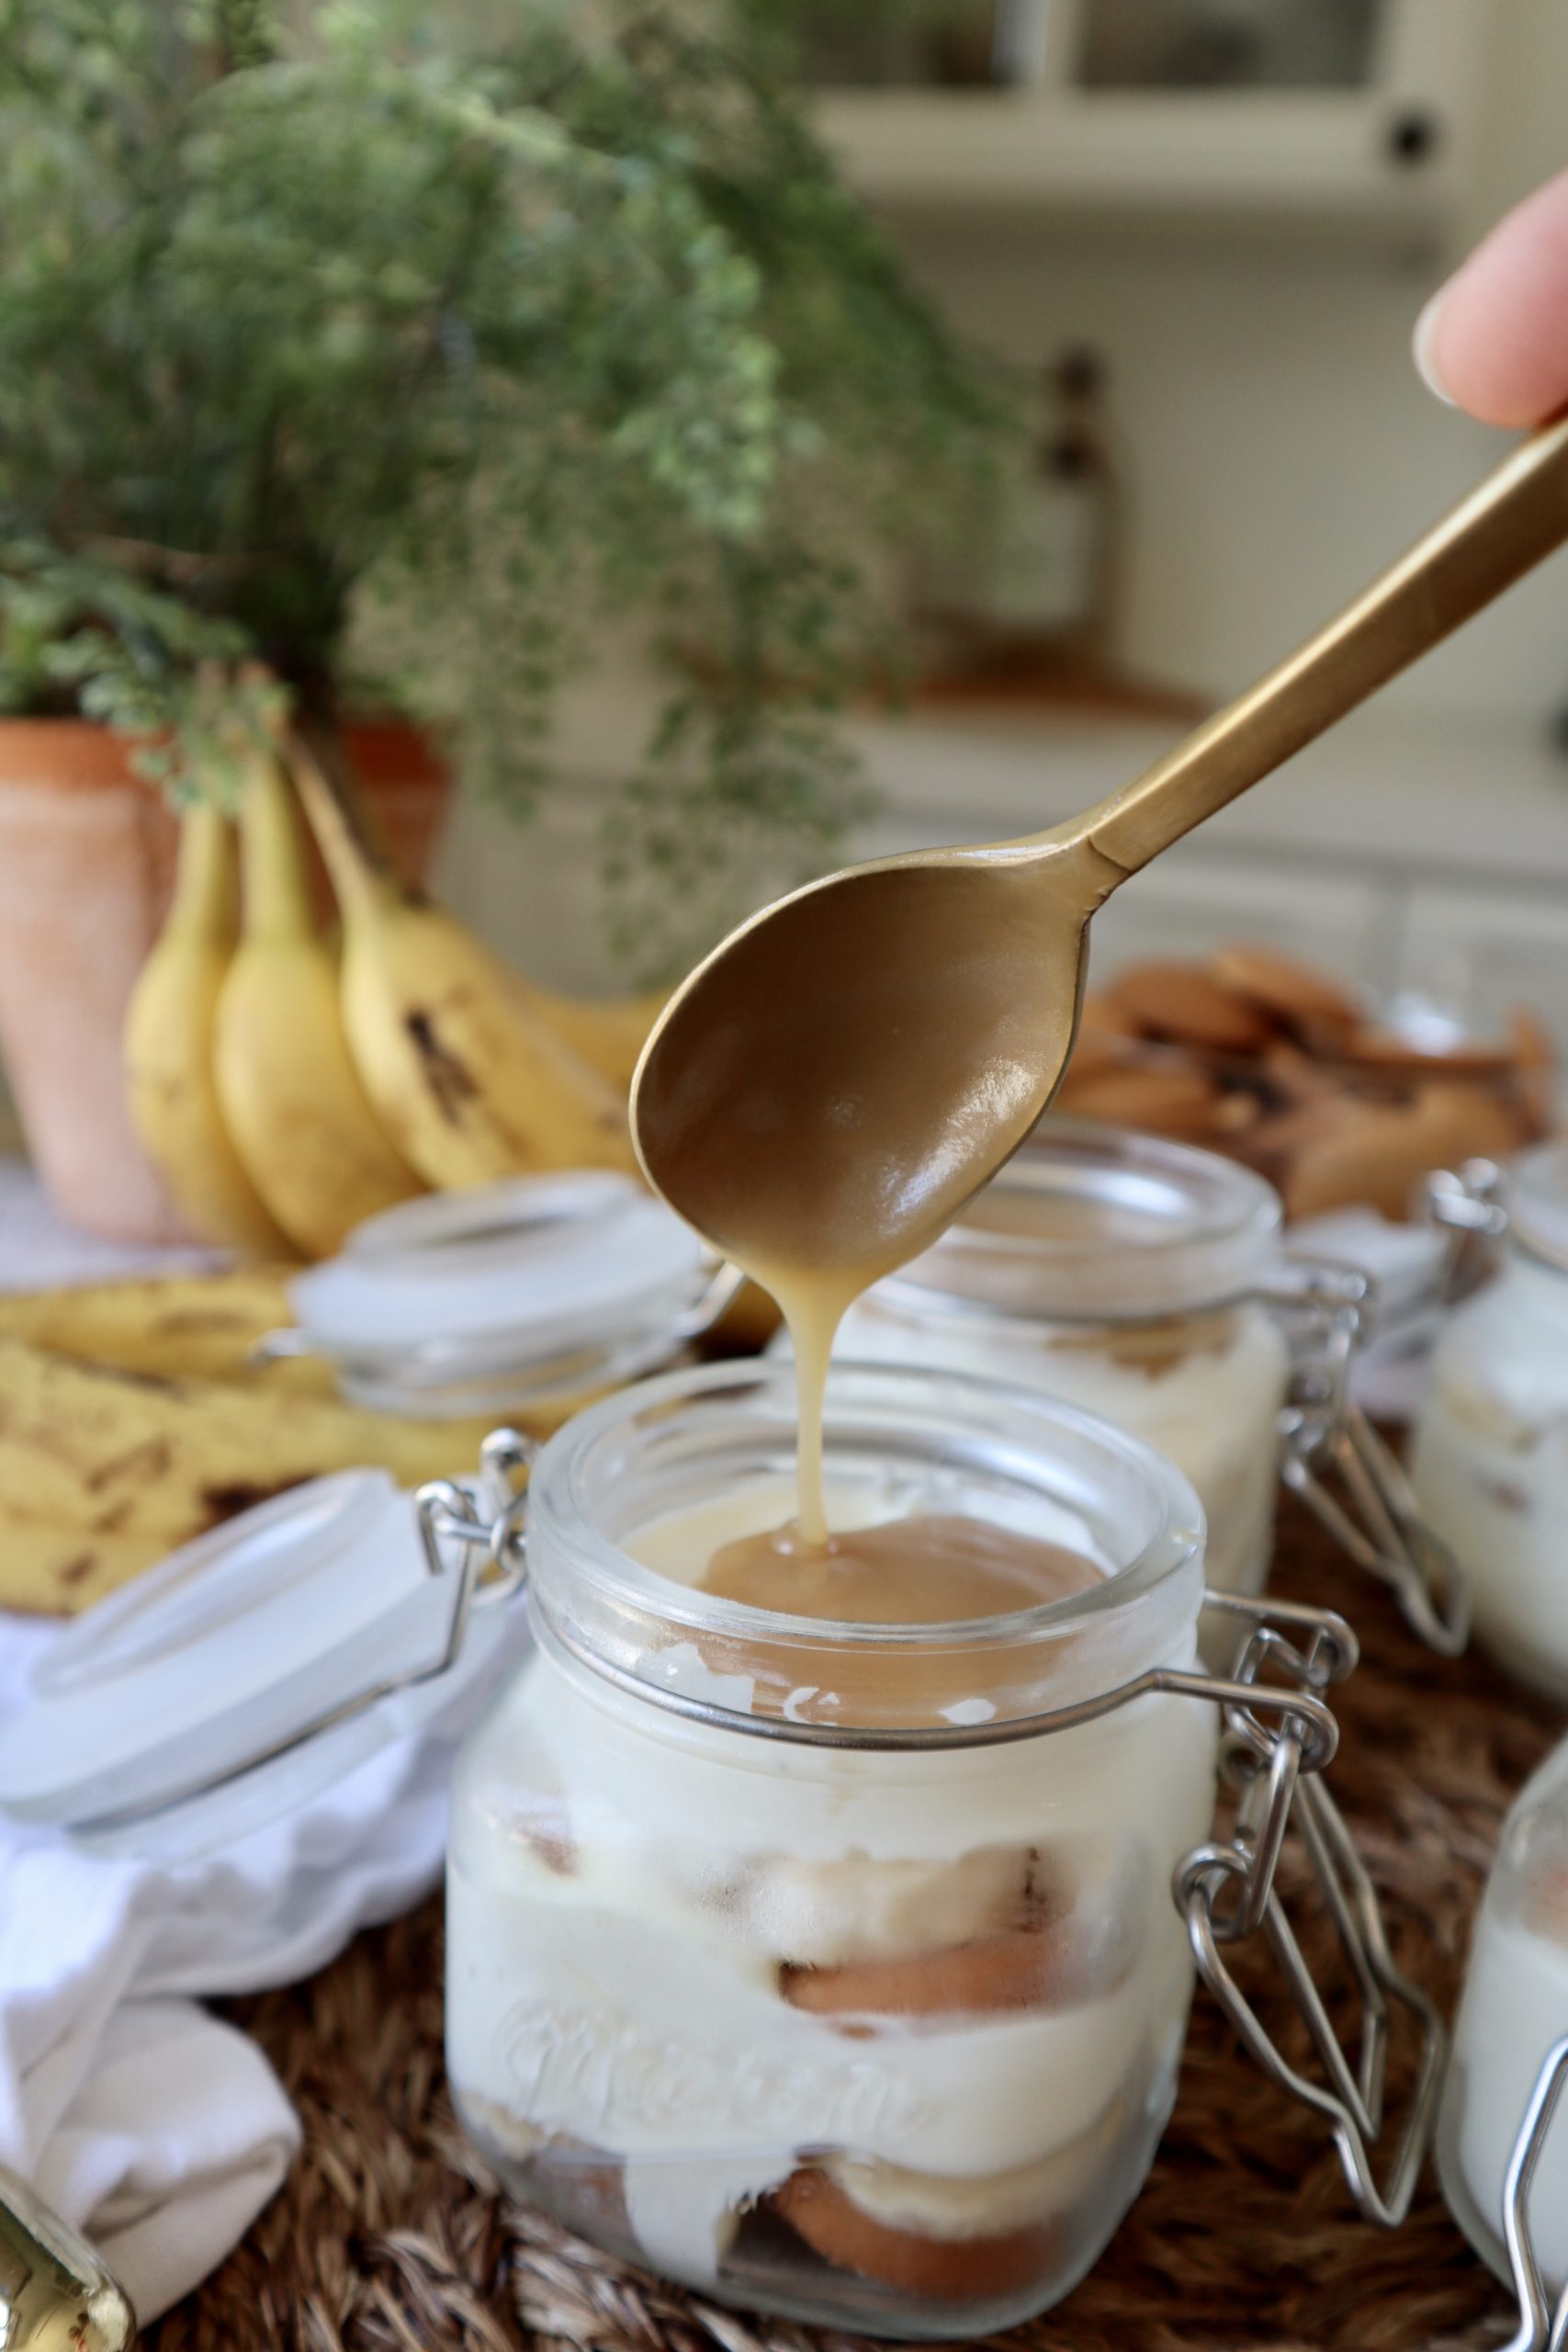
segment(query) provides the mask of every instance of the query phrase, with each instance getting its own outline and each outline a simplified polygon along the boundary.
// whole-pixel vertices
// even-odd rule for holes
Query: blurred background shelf
[[[861,191],[889,208],[1097,213],[1125,220],[1184,219],[1251,233],[1292,224],[1411,238],[1442,236],[1451,228],[1472,174],[1487,0],[1307,0],[1280,11],[1233,0],[1004,0],[976,11],[972,69],[995,76],[991,86],[922,87],[893,77],[880,86],[824,87],[817,104],[819,127]],[[919,67],[895,52],[883,62],[890,77]]]
[[[1535,723],[1496,717],[1379,707],[1359,714],[1122,888],[1095,922],[1093,968],[1098,978],[1141,956],[1203,955],[1223,938],[1247,936],[1328,965],[1383,997],[1405,988],[1441,997],[1488,1032],[1514,1002],[1529,1000],[1568,1050],[1568,765]],[[1184,730],[1179,725],[968,712],[859,718],[850,730],[881,808],[848,846],[857,856],[1045,828],[1134,776]],[[446,843],[442,880],[486,931],[567,985],[591,987],[607,978],[596,920],[595,844],[620,776],[634,761],[653,696],[622,673],[615,693],[573,696],[557,750],[570,788],[557,797],[535,830],[519,835],[482,809],[462,808]]]

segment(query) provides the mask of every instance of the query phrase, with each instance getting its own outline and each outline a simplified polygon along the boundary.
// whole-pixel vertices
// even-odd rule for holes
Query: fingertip
[[[1440,401],[1451,407],[1457,404],[1442,378],[1436,347],[1438,323],[1448,290],[1446,282],[1427,301],[1417,318],[1413,334],[1413,354],[1417,371],[1428,390]]]
[[[1416,361],[1423,379],[1438,396],[1487,424],[1510,427],[1529,426],[1558,413],[1568,401],[1568,174],[1564,174],[1510,212],[1424,308],[1416,328]]]

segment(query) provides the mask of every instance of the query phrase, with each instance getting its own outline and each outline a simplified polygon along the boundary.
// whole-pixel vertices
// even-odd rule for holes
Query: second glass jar
[[[1216,1155],[1170,1142],[1068,1121],[1050,1121],[930,1251],[869,1293],[847,1316],[839,1344],[843,1357],[973,1372],[1062,1397],[1134,1433],[1175,1463],[1195,1487],[1207,1517],[1207,1580],[1217,1590],[1252,1595],[1262,1588],[1270,1557],[1278,1482],[1280,1413],[1290,1379],[1290,1351],[1279,1319],[1258,1294],[1279,1273],[1280,1202],[1263,1180]]]

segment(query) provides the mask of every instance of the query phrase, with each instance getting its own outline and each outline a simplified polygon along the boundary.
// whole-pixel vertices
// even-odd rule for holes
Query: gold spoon
[[[773,1288],[799,1295],[804,1282],[829,1324],[859,1290],[924,1247],[1014,1149],[1052,1099],[1077,1033],[1089,918],[1115,887],[1313,740],[1568,539],[1568,418],[1528,437],[1468,498],[1326,628],[1148,771],[1095,808],[1048,831],[1010,842],[908,854],[848,868],[780,899],[733,932],[677,989],[649,1038],[633,1083],[636,1147],[649,1182],[710,1242]]]

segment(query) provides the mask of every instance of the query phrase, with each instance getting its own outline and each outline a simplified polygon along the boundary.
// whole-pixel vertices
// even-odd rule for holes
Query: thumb
[[[1415,356],[1424,379],[1439,396],[1484,422],[1506,427],[1538,424],[1568,405],[1568,173],[1562,174],[1509,212],[1429,301],[1416,324]]]

